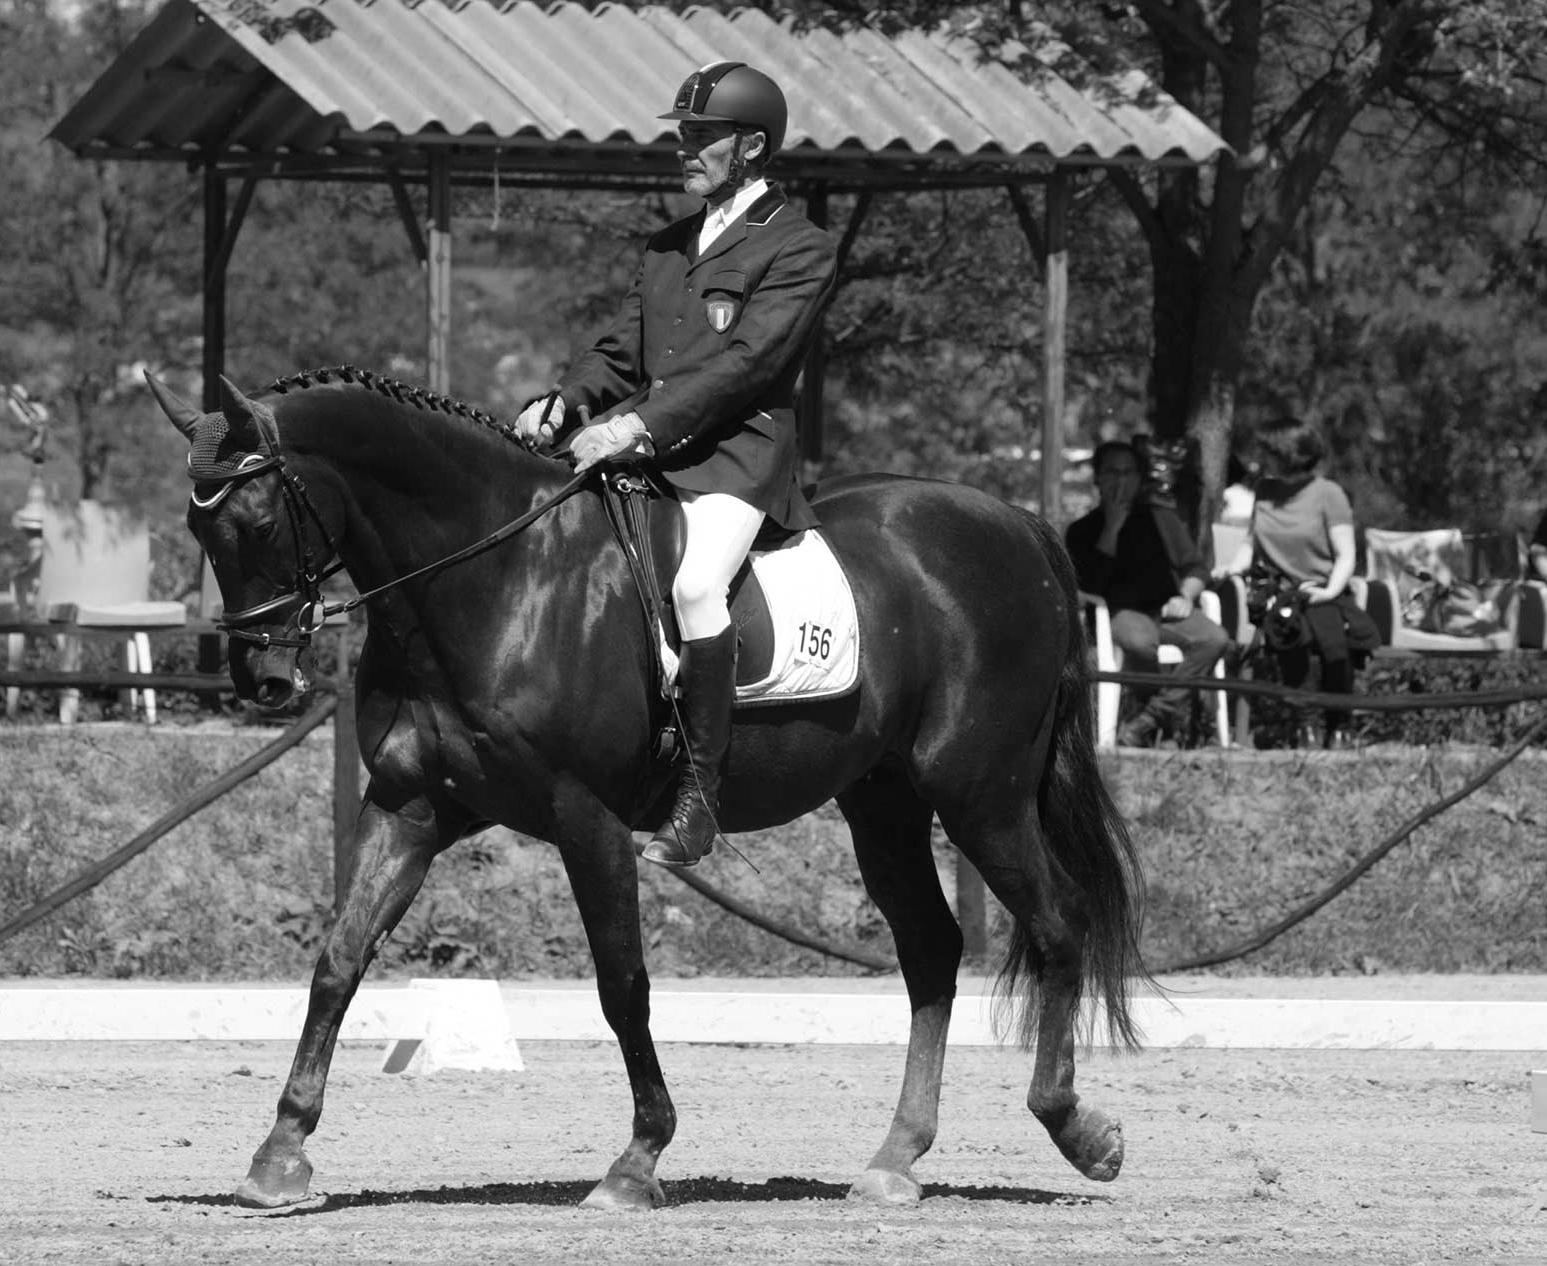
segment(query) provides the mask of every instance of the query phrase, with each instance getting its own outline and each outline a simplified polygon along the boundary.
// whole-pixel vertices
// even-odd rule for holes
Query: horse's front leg
[[[649,983],[644,964],[640,924],[637,865],[630,831],[579,785],[557,789],[554,797],[558,828],[555,833],[580,912],[595,965],[598,994],[603,1015],[618,1040],[630,1082],[634,1105],[631,1141],[582,1204],[591,1209],[647,1210],[663,1203],[666,1197],[655,1174],[658,1157],[673,1137],[677,1118],[665,1085],[649,1027]]]
[[[422,797],[389,811],[374,802],[368,792],[356,832],[356,862],[343,907],[324,944],[312,980],[307,1014],[273,1127],[253,1158],[249,1173],[234,1194],[239,1205],[272,1208],[294,1203],[307,1196],[312,1167],[302,1148],[320,1119],[329,1067],[343,1018],[369,963],[418,893],[434,855],[456,838],[457,831]]]

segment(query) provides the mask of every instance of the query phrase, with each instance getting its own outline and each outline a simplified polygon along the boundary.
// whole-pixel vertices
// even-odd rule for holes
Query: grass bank
[[[1147,896],[1146,953],[1158,965],[1234,943],[1315,895],[1414,811],[1457,787],[1496,755],[1485,750],[1386,748],[1347,754],[1140,752],[1108,759],[1109,779],[1144,859]],[[90,892],[0,946],[0,975],[131,977],[207,980],[306,977],[331,914],[331,731],[324,726],[274,764],[182,825]],[[1532,750],[1478,793],[1419,831],[1332,904],[1256,953],[1216,969],[1225,974],[1547,971],[1547,754]],[[0,921],[11,918],[275,737],[277,731],[220,724],[196,726],[0,726]],[[497,829],[459,845],[437,863],[420,898],[379,959],[378,975],[457,974],[588,976],[589,959],[562,868],[552,848]],[[891,936],[862,891],[841,819],[831,806],[780,830],[736,837],[762,874],[718,854],[704,878],[755,908],[817,936],[886,958]],[[644,868],[641,893],[650,967],[659,975],[855,974],[857,969],[757,930],[654,868]],[[941,839],[936,854],[950,896],[954,854]]]

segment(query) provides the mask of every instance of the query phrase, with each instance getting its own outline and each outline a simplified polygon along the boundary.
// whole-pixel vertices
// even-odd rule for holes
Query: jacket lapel
[[[788,201],[780,186],[771,183],[767,191],[753,203],[746,213],[727,226],[701,256],[697,249],[698,235],[703,223],[704,212],[696,218],[690,235],[688,261],[690,271],[701,263],[728,251],[746,240],[749,228],[765,227]]]
[[[726,252],[746,239],[747,233],[747,225],[745,217],[738,217],[719,234],[703,254],[698,256],[693,262],[694,265],[713,258]]]

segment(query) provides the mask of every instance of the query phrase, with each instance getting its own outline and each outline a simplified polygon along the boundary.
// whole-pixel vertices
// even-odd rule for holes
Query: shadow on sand
[[[476,1186],[426,1188],[396,1191],[363,1190],[355,1193],[317,1194],[298,1204],[270,1211],[250,1211],[268,1217],[298,1217],[356,1208],[408,1204],[443,1205],[468,1204],[550,1206],[578,1206],[595,1184],[589,1180],[551,1182],[495,1183]],[[664,1184],[669,1207],[706,1203],[749,1203],[845,1200],[849,1185],[795,1177],[776,1177],[757,1184],[708,1176],[678,1179]],[[925,1184],[924,1200],[953,1199],[975,1202],[1001,1202],[1032,1205],[1105,1203],[1110,1197],[1082,1195],[1023,1187]],[[239,1208],[231,1194],[147,1197],[150,1203]]]

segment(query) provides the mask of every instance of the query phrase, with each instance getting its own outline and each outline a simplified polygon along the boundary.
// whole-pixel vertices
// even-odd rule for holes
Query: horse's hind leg
[[[899,1100],[887,1137],[849,1193],[850,1198],[900,1204],[917,1202],[922,1192],[912,1166],[932,1145],[938,1126],[938,1108],[948,1028],[963,945],[960,929],[942,893],[930,846],[932,810],[914,791],[901,771],[875,771],[837,799],[850,826],[864,885],[892,929],[912,1011],[907,1061]]]
[[[942,823],[951,839],[974,863],[990,889],[1013,917],[1015,925],[1008,954],[1014,959],[1023,1013],[1031,1018],[1036,1057],[1026,1104],[1070,1163],[1089,1179],[1108,1182],[1117,1176],[1124,1156],[1121,1124],[1083,1103],[1075,1090],[1075,1024],[1083,988],[1083,966],[1090,921],[1079,889],[1048,851],[1034,804],[1028,803],[1003,816],[989,816],[978,806],[965,810],[941,807]]]
[[[345,1012],[372,957],[418,893],[433,857],[457,836],[458,827],[441,821],[432,807],[421,798],[390,812],[367,799],[356,833],[357,860],[342,910],[325,941],[312,980],[307,1013],[288,1079],[280,1097],[275,1125],[254,1156],[248,1175],[234,1193],[237,1204],[270,1208],[295,1203],[307,1195],[312,1167],[302,1148],[320,1119],[329,1067]]]

